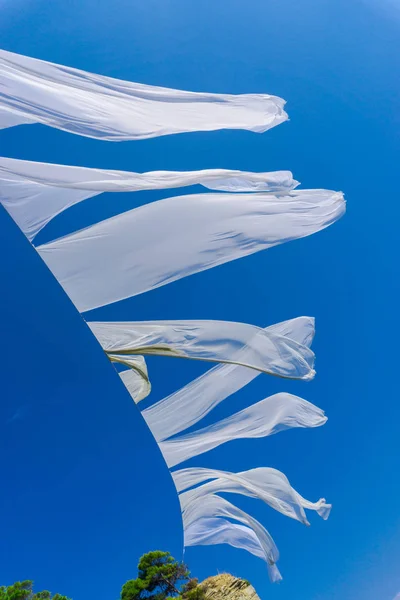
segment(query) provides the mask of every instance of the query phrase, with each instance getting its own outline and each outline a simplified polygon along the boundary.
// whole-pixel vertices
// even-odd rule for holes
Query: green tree
[[[66,597],[59,594],[52,596],[49,591],[43,591],[34,593],[33,588],[33,582],[29,579],[24,581],[15,583],[10,586],[4,586],[0,587],[0,600],[70,600]]]
[[[168,598],[173,598],[181,595],[180,587],[188,581],[189,576],[189,572],[186,565],[182,562],[178,562],[171,556],[169,552],[153,551],[142,556],[138,565],[138,578],[126,582],[121,591],[121,600],[165,600]]]

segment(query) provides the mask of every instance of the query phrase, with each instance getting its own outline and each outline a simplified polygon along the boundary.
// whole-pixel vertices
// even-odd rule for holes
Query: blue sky
[[[212,318],[250,322],[262,326],[303,314],[317,317],[317,377],[312,383],[284,382],[263,376],[216,411],[217,417],[278,391],[294,392],[324,408],[330,420],[322,429],[285,432],[264,440],[234,442],[208,453],[207,465],[234,470],[267,465],[283,470],[297,489],[310,500],[324,496],[335,505],[328,523],[314,517],[309,529],[252,500],[239,501],[267,526],[281,551],[282,584],[271,585],[262,561],[225,546],[188,548],[185,557],[194,575],[202,578],[224,570],[251,580],[263,600],[392,600],[400,588],[399,434],[397,314],[399,304],[398,249],[399,200],[398,195],[400,18],[392,3],[339,0],[201,0],[117,0],[25,1],[1,2],[0,36],[2,48],[124,79],[191,90],[223,92],[267,92],[287,98],[290,121],[263,135],[237,131],[191,134],[116,144],[82,138],[40,126],[20,127],[0,132],[1,155],[25,159],[124,170],[232,168],[260,171],[289,168],[304,187],[344,190],[349,205],[346,217],[327,231],[215,269],[92,313],[91,319]],[[138,556],[157,547],[181,557],[182,537],[178,503],[170,477],[148,430],[82,320],[10,218],[0,210],[1,348],[0,460],[1,488],[0,584],[31,577],[39,586],[80,599],[115,600],[124,581],[135,576]],[[116,213],[110,194],[84,202],[56,219],[37,239],[41,242]],[[149,361],[155,401],[202,372],[203,366],[159,358]],[[177,192],[149,192],[119,196],[117,210],[127,209]],[[200,456],[193,464],[206,464]]]

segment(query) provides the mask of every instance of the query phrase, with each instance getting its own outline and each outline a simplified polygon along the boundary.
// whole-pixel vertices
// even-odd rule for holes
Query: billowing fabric
[[[209,451],[225,443],[233,440],[265,437],[292,428],[309,428],[322,426],[327,420],[324,411],[303,399],[288,393],[278,393],[250,406],[239,412],[214,424],[194,432],[164,441],[159,444],[167,465],[171,468],[191,458]]]
[[[80,135],[112,141],[136,140],[177,133],[196,131],[209,131],[223,129],[244,129],[261,133],[285,121],[288,117],[284,109],[285,101],[278,97],[265,94],[249,94],[237,95],[189,92],[124,81],[0,50],[0,128],[10,127],[18,124],[39,123]]]
[[[172,472],[173,477],[177,491],[181,492],[180,499],[182,510],[195,499],[206,496],[211,493],[223,493],[227,492],[240,494],[259,499],[286,516],[297,520],[304,524],[309,525],[304,509],[314,510],[324,519],[328,518],[331,508],[323,497],[314,503],[305,499],[291,486],[289,481],[283,473],[273,468],[261,467],[238,473],[234,473],[218,470],[195,467]],[[189,490],[195,486],[199,486]]]
[[[221,517],[227,519],[232,519],[241,523],[248,527],[254,532],[263,551],[264,559],[267,563],[270,578],[273,582],[281,580],[282,578],[275,564],[279,558],[279,552],[272,538],[266,529],[254,518],[225,499],[214,494],[210,494],[199,499],[194,499],[190,504],[186,506],[182,513],[185,535],[185,545],[189,545],[186,539],[186,531],[191,531],[190,540],[192,545],[197,545],[197,541],[193,529],[189,529],[195,524],[205,518],[210,518]],[[222,540],[218,543],[229,543],[228,539]],[[204,545],[204,536],[202,536],[202,542]]]
[[[138,403],[149,395],[151,391],[151,384],[148,375],[147,366],[143,357],[139,356],[131,356],[121,360],[119,357],[110,357],[113,362],[119,362],[131,368],[118,374],[135,403]]]
[[[107,354],[115,356],[139,355],[159,355],[215,362],[240,364],[259,371],[286,378],[309,380],[316,374],[313,368],[315,356],[308,345],[304,345],[293,339],[279,333],[279,329],[265,330],[249,324],[221,321],[194,321],[107,322],[88,322],[89,327]]]
[[[263,549],[254,531],[247,526],[234,523],[223,518],[203,518],[199,519],[193,523],[185,530],[184,534],[185,546],[210,545],[227,544],[239,549],[246,550],[262,560],[266,561],[266,557]]]
[[[232,364],[221,364],[216,366],[184,387],[153,405],[149,408],[142,411],[142,415],[147,423],[155,439],[159,442],[187,429],[202,419],[220,403],[249,383],[259,375],[260,371]],[[264,331],[286,337],[295,341],[302,346],[310,347],[314,336],[315,326],[314,319],[309,317],[301,317],[270,326]],[[249,363],[249,358],[245,356],[253,351],[246,346],[240,350],[236,360],[243,363]]]
[[[145,173],[140,173],[95,169],[26,161],[0,157],[0,201],[28,238],[32,241],[37,233],[54,217],[75,204],[104,192],[124,192],[174,188],[200,184],[209,189],[232,192],[260,191],[277,192],[288,192],[298,185],[289,171],[280,171],[268,173],[255,173],[217,169],[183,172],[158,171]]]
[[[344,214],[345,204],[342,193],[323,190],[295,190],[284,196],[265,193],[249,194],[210,193],[169,198],[134,209],[52,242],[39,246],[38,252],[80,312],[96,308],[154,289],[185,277],[276,245],[312,234],[330,225]]]

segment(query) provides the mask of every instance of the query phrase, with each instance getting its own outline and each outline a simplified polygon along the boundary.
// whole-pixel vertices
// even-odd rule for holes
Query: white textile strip
[[[129,367],[129,369],[118,374],[135,403],[138,403],[149,395],[151,391],[151,384],[148,375],[147,366],[143,357],[141,356],[115,356],[109,355],[110,360],[113,362],[119,363]]]
[[[342,216],[346,208],[342,193],[323,190],[295,190],[283,196],[266,193],[246,194],[213,193],[175,197],[151,203],[108,219],[82,230],[49,243],[39,246],[37,250],[79,311],[83,312],[140,294],[188,276],[279,244],[310,235],[330,225]]]
[[[259,438],[269,436],[288,429],[297,427],[306,428],[318,427],[324,425],[327,419],[323,411],[314,405],[299,397],[286,393],[280,393],[269,397],[233,415],[207,427],[160,443],[159,447],[169,468],[176,466],[189,459],[209,451],[229,441],[247,438]]]
[[[233,519],[242,523],[254,532],[263,551],[264,559],[267,563],[269,575],[272,581],[280,581],[282,578],[275,564],[279,558],[279,552],[272,538],[266,529],[255,519],[225,499],[213,494],[210,494],[205,497],[200,499],[196,499],[187,506],[183,512],[183,520],[185,539],[185,545],[187,545],[186,532],[189,531],[190,535],[189,539],[190,545],[197,545],[198,541],[193,525],[205,518],[210,518],[221,517],[229,519]],[[220,537],[219,543],[230,543],[230,537],[226,535],[225,539]],[[201,544],[204,544],[205,540],[204,535],[200,533]],[[249,545],[254,549],[254,541]],[[241,546],[250,551],[249,547]]]
[[[268,173],[256,173],[218,169],[182,172],[159,171],[144,173],[139,173],[96,169],[26,161],[0,157],[0,201],[30,241],[54,217],[75,204],[104,192],[125,192],[174,188],[200,184],[209,189],[231,192],[288,192],[298,185],[289,171],[280,171]]]
[[[184,532],[184,543],[185,547],[202,545],[210,545],[227,544],[233,547],[247,551],[266,562],[266,557],[262,546],[253,530],[247,526],[232,522],[220,517],[216,518],[203,518],[199,519],[190,525]]]
[[[216,366],[184,387],[153,405],[149,408],[142,411],[142,415],[146,421],[153,435],[158,442],[162,441],[190,427],[202,419],[220,403],[256,378],[261,373],[253,369],[231,364],[221,364]],[[309,317],[301,317],[270,326],[264,331],[286,337],[295,341],[302,346],[309,348],[314,336],[314,319]],[[240,350],[237,359],[241,362],[249,362],[248,352],[251,356],[252,349],[246,346]]]
[[[162,355],[172,357],[238,364],[281,377],[308,380],[315,375],[313,368],[315,356],[308,346],[286,336],[283,329],[283,336],[275,330],[267,331],[249,324],[224,321],[187,321],[110,322],[88,322],[89,327],[107,354],[115,356],[122,355]]]
[[[305,499],[293,488],[285,475],[281,472],[273,468],[261,467],[238,473],[234,473],[218,470],[195,467],[172,472],[173,477],[177,491],[188,490],[180,494],[180,500],[182,509],[196,498],[200,498],[212,493],[227,492],[241,494],[261,500],[279,512],[306,525],[309,525],[304,509],[314,510],[324,519],[328,518],[331,508],[323,498],[314,503]],[[198,486],[193,489],[187,490],[194,486]]]
[[[136,140],[177,133],[196,131],[209,131],[223,129],[244,129],[261,133],[285,121],[288,117],[284,109],[285,101],[278,97],[265,94],[248,94],[238,95],[189,92],[135,83],[95,74],[5,51],[0,49],[0,128],[10,127],[18,124],[39,123],[80,135],[112,141]]]

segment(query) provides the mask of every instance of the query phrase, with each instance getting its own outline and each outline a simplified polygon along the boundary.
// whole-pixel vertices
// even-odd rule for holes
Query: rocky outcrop
[[[228,574],[222,574],[208,578],[199,585],[205,591],[205,600],[260,600],[254,588],[246,581]]]

